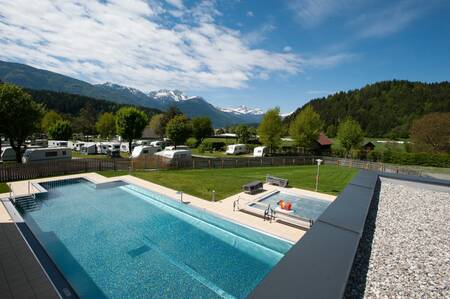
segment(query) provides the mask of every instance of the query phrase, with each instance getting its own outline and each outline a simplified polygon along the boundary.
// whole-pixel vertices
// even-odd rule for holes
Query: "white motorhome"
[[[87,142],[82,144],[79,151],[80,151],[80,153],[85,155],[96,154],[97,152],[97,144],[92,142]]]
[[[175,150],[166,150],[160,151],[155,153],[155,155],[161,156],[168,159],[190,159],[192,158],[191,153],[192,155],[191,150],[182,149],[179,149]]]
[[[151,145],[151,141],[149,140],[137,140],[136,143],[138,146],[146,146]]]
[[[156,147],[150,146],[136,146],[133,150],[132,155],[131,153],[131,158],[135,159],[136,158],[142,158],[140,157],[150,156],[154,154],[160,150],[161,149]]]
[[[228,145],[225,153],[227,154],[231,154],[233,155],[247,153],[247,146],[244,144],[234,144],[232,145]]]
[[[1,160],[4,161],[12,161],[16,160],[16,155],[14,149],[11,147],[2,147],[1,156]]]
[[[22,160],[23,163],[27,163],[36,161],[57,160],[71,160],[71,149],[66,147],[58,147],[60,148],[52,147],[47,148],[39,148],[27,149],[23,155]]]
[[[259,147],[255,147],[253,152],[253,156],[256,157],[263,157],[267,155],[267,150],[268,150],[266,146],[257,146]]]
[[[69,142],[68,141],[56,140],[48,140],[48,147],[67,147],[69,146]]]

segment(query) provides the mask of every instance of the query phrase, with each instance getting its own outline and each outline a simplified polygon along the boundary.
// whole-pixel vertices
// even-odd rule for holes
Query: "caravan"
[[[226,154],[230,154],[234,155],[247,153],[247,146],[244,144],[234,144],[232,145],[228,145],[227,147]]]
[[[13,148],[11,147],[3,147],[1,153],[1,160],[4,161],[15,161],[16,159],[16,154]]]
[[[191,150],[179,149],[175,150],[165,150],[157,152],[154,154],[168,159],[176,159],[185,160],[189,160],[192,158],[191,154]]]
[[[48,140],[48,145],[49,149],[51,147],[67,147],[69,146],[69,142],[68,141],[54,140]]]
[[[135,159],[147,156],[150,156],[154,154],[160,150],[161,149],[156,147],[150,146],[136,146],[133,150],[132,155],[131,153],[131,158]]]
[[[253,156],[256,157],[265,157],[267,154],[267,147],[265,146],[257,146],[259,147],[255,147],[253,152]]]
[[[22,162],[25,163],[37,161],[56,160],[71,160],[71,149],[66,147],[62,147],[58,148],[54,147],[50,147],[48,148],[39,148],[27,149],[24,154],[22,158]]]

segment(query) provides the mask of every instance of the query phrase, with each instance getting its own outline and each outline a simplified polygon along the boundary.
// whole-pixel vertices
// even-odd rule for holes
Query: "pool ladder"
[[[275,219],[275,217],[276,211],[271,208],[270,203],[267,208],[267,209],[264,210],[264,214],[263,217],[264,221],[267,220],[271,222]]]

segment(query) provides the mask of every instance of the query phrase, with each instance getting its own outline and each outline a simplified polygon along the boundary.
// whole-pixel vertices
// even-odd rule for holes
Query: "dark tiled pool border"
[[[248,297],[253,299],[278,298],[342,298],[346,288],[348,279],[359,243],[364,230],[365,221],[377,187],[381,177],[416,183],[450,187],[450,181],[439,179],[374,172],[361,170],[303,237],[285,256],[253,291]]]

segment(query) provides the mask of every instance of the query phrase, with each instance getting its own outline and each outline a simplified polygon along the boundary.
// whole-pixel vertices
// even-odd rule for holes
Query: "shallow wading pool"
[[[167,197],[130,184],[118,183],[96,185],[83,179],[73,179],[40,184],[49,192],[36,195],[35,204],[24,206],[19,210],[26,223],[66,279],[81,298],[242,298],[246,297],[271,270],[291,247],[290,243],[229,221],[181,203]]]

